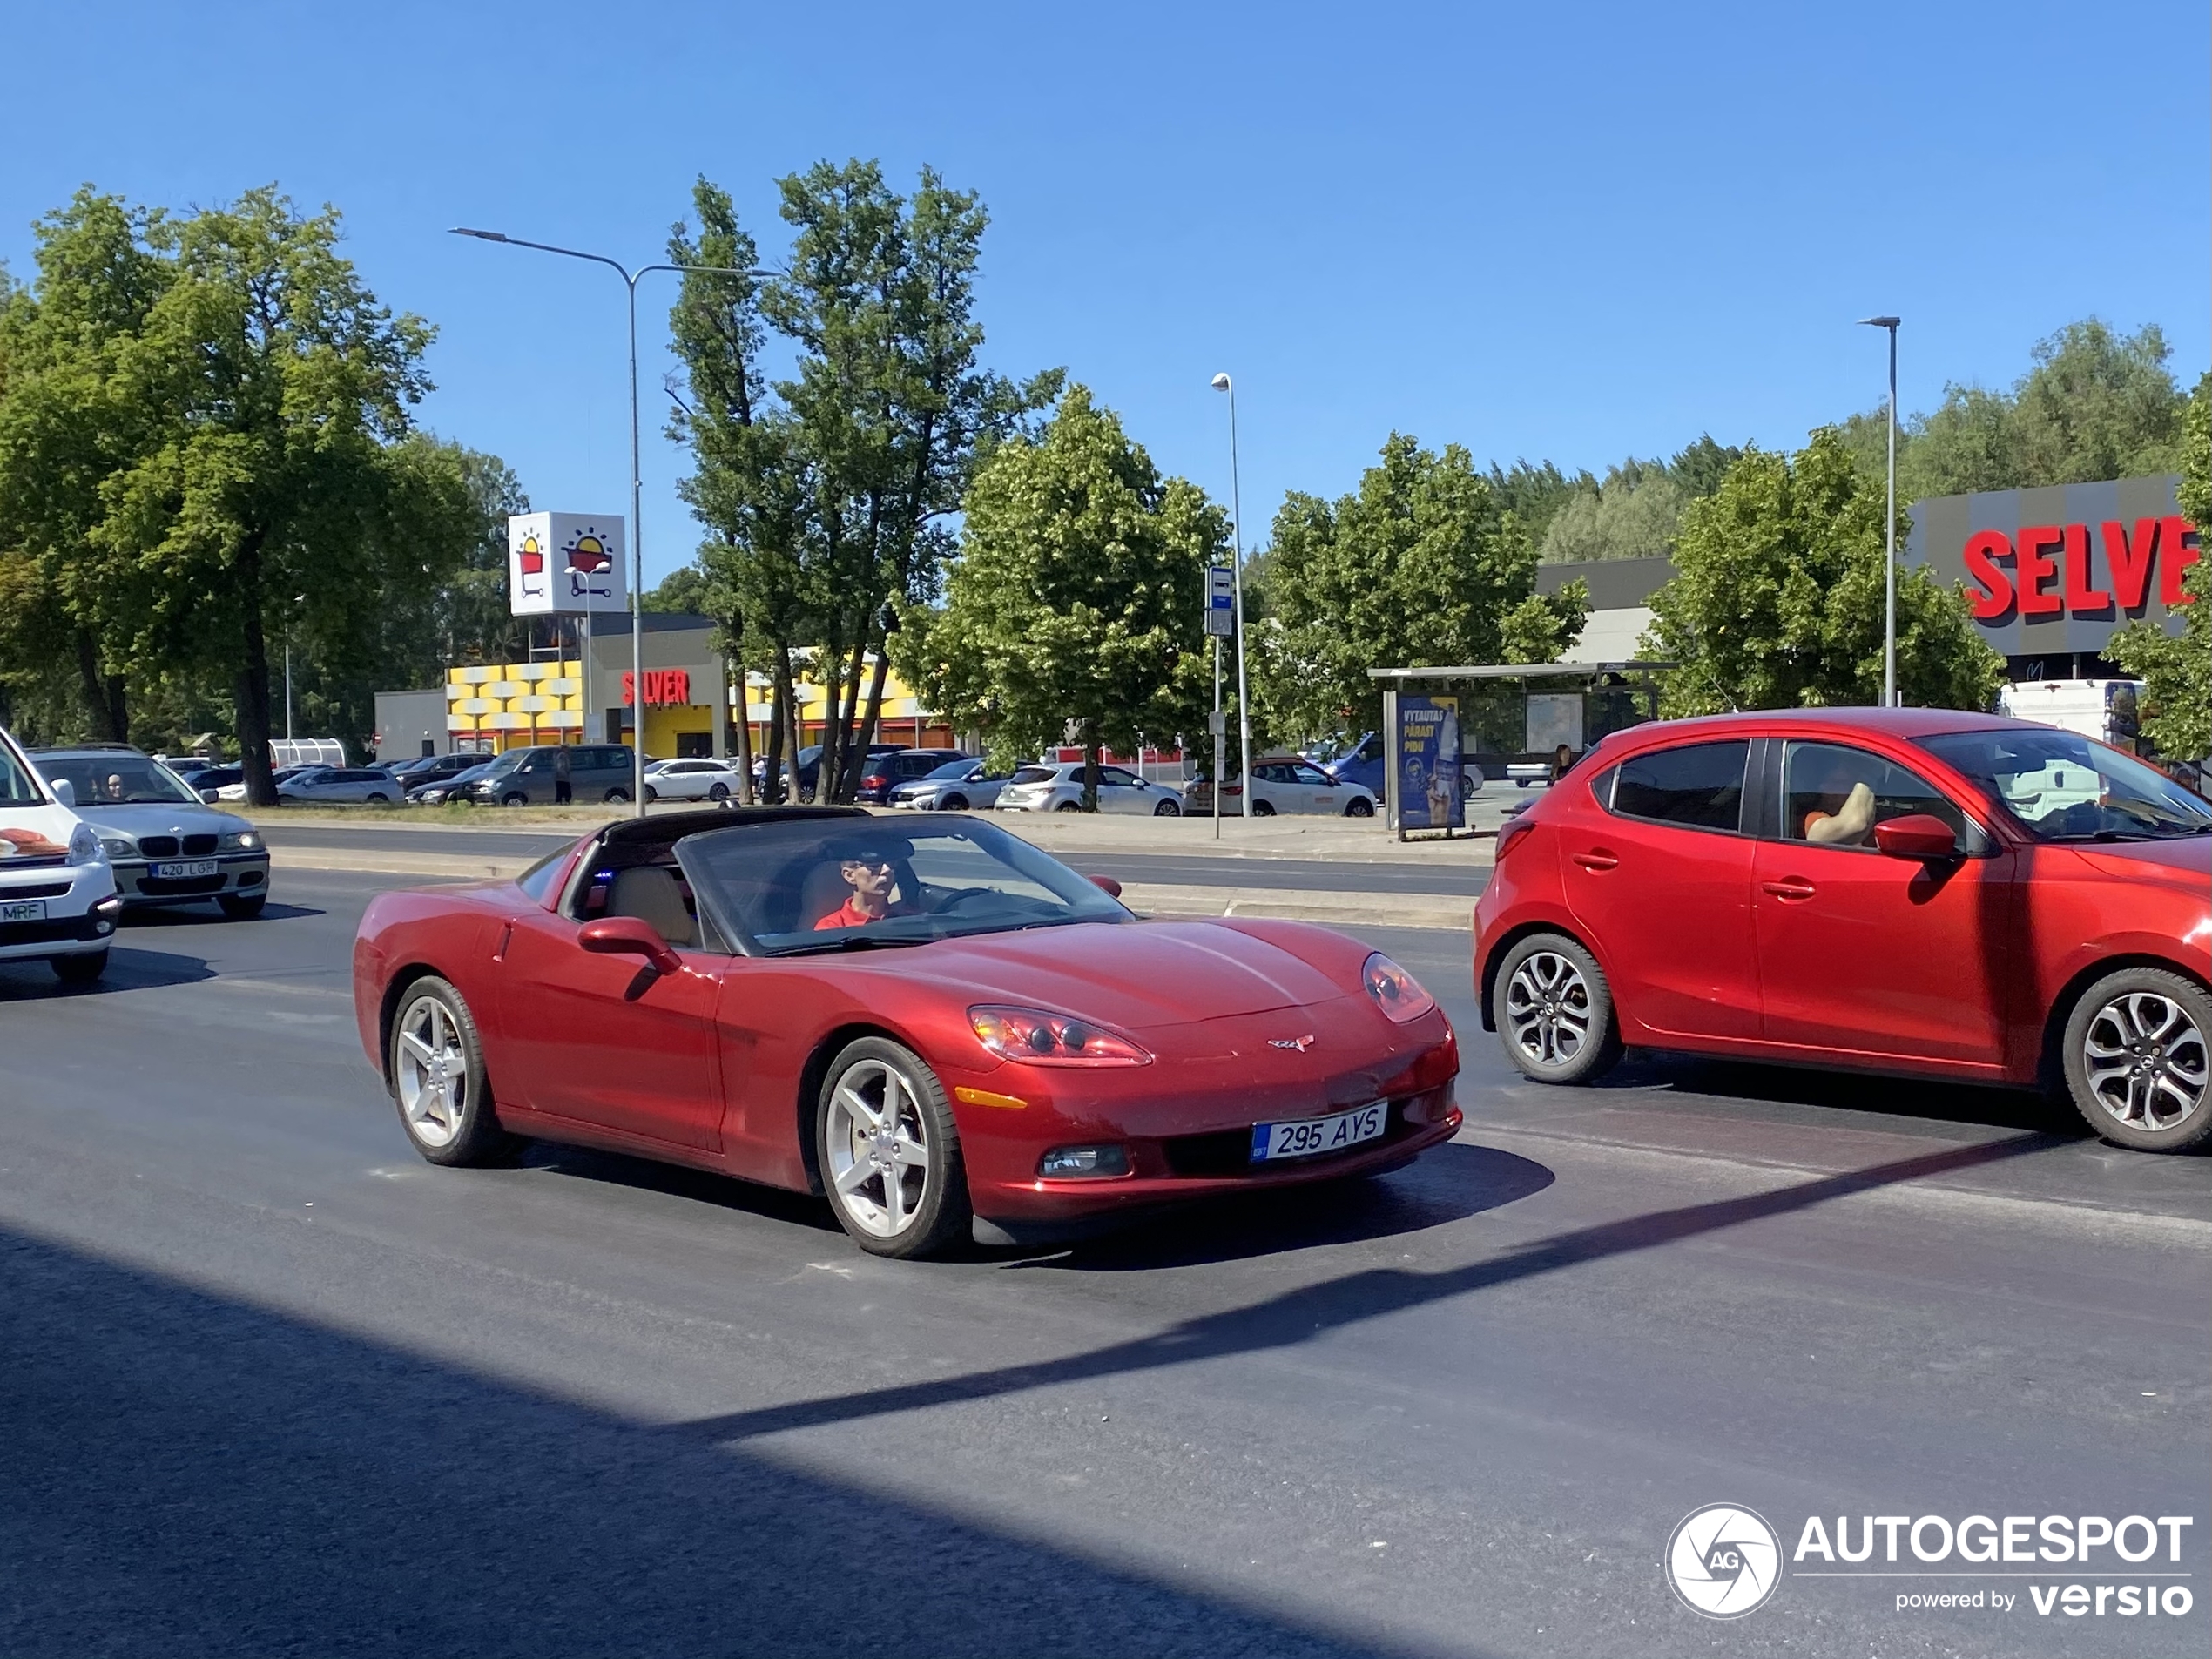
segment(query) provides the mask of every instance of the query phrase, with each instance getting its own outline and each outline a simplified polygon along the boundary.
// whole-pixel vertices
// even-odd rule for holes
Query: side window
[[[1130,787],[1138,786],[1140,781],[1135,775],[1119,767],[1106,766],[1101,768],[1101,781],[1104,786]],[[1080,782],[1080,772],[1076,779]]]
[[[1302,786],[1322,787],[1332,786],[1333,781],[1318,769],[1309,765],[1301,764],[1292,768],[1295,781]]]
[[[1748,739],[1682,745],[1640,755],[1621,763],[1613,774],[1609,809],[1616,814],[1700,829],[1737,832],[1741,826],[1744,779],[1750,748]]]
[[[1967,834],[1966,819],[1958,808],[1916,774],[1868,752],[1841,745],[1791,741],[1786,748],[1784,765],[1782,833],[1785,840],[1846,846],[1871,847],[1874,826],[1898,817],[1923,814],[1939,818],[1963,840]]]

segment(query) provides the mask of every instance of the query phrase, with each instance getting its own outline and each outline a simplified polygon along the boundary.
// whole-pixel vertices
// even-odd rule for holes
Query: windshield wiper
[[[851,950],[911,947],[932,941],[927,939],[849,934],[844,937],[784,948],[771,954],[777,958],[814,954],[826,954]]]

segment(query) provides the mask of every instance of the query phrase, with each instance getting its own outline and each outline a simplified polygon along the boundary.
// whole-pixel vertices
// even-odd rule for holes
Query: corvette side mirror
[[[1958,840],[1951,827],[1939,818],[1925,813],[1903,816],[1875,826],[1875,845],[1883,854],[1895,858],[1921,861],[1947,860],[1961,855]]]
[[[642,957],[660,974],[671,974],[681,968],[682,959],[657,930],[643,920],[630,915],[599,918],[583,925],[577,940],[582,949],[594,954],[637,955]]]
[[[1088,878],[1090,881],[1110,896],[1117,899],[1121,897],[1123,891],[1122,884],[1115,879],[1105,875],[1094,874]]]

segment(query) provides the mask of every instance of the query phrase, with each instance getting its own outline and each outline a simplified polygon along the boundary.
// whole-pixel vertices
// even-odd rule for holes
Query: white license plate
[[[42,899],[0,902],[0,923],[40,922],[47,918],[47,902]]]
[[[1250,1157],[1254,1163],[1325,1154],[1379,1137],[1386,1132],[1389,1103],[1379,1101],[1344,1113],[1315,1119],[1254,1125]]]
[[[215,860],[157,862],[152,865],[151,873],[158,879],[170,880],[199,878],[215,875],[219,873],[220,864]]]

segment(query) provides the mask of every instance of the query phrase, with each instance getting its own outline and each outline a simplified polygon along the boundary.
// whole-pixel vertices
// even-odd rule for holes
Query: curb
[[[1297,921],[1340,926],[1369,926],[1460,931],[1468,928],[1474,899],[1466,894],[1375,894],[1286,889],[1231,888],[1133,882],[1123,884],[1123,902],[1141,915],[1167,918],[1232,918]],[[452,854],[374,852],[351,854],[334,848],[273,848],[276,869],[407,875],[462,880],[509,880],[536,861],[530,858],[484,858]]]

